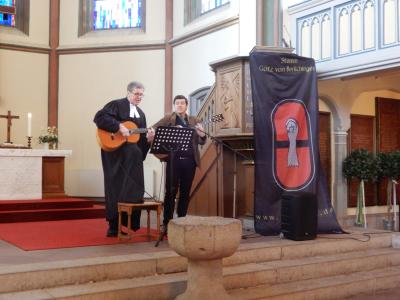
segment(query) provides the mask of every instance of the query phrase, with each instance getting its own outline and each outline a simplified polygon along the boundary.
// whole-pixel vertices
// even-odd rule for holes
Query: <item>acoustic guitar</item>
[[[213,116],[209,119],[201,122],[199,123],[203,125],[203,126],[209,123],[215,123],[220,122],[224,120],[224,118],[223,114],[218,114]],[[168,154],[153,154],[161,161],[167,161],[168,158]],[[196,128],[193,126],[191,126],[191,128]]]
[[[129,130],[129,136],[123,136],[119,131],[115,133],[109,132],[105,130],[97,128],[97,132],[96,133],[97,137],[97,141],[99,145],[104,151],[111,152],[116,150],[125,143],[136,143],[139,141],[141,133],[145,133],[149,130],[146,128],[138,128],[136,124],[130,121],[126,121],[121,123]]]

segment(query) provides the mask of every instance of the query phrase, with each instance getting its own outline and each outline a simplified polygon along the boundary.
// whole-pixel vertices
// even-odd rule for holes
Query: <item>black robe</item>
[[[139,143],[126,143],[113,152],[107,152],[101,149],[101,155],[103,168],[104,178],[106,213],[106,218],[112,226],[116,226],[118,218],[117,202],[124,202],[139,203],[143,202],[144,186],[143,161],[146,157],[149,146],[147,142],[146,133],[140,135]],[[140,118],[132,118],[129,116],[130,112],[130,104],[127,98],[126,98],[111,101],[95,114],[94,121],[98,128],[114,133],[118,131],[120,123],[126,121],[132,121],[140,128],[146,128],[146,120],[144,112],[138,107],[137,108]],[[140,211],[137,211],[132,218],[132,228],[136,230],[140,227]]]

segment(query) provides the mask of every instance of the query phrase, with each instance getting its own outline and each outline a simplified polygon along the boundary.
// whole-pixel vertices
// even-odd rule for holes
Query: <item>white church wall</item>
[[[0,32],[0,42],[2,43],[41,47],[48,47],[49,43],[49,14],[50,4],[49,0],[42,0],[38,1],[30,1],[30,10],[29,31],[29,35],[27,35],[18,30],[14,28],[9,28],[1,25]]]
[[[256,44],[257,20],[256,16],[257,14],[256,5],[256,1],[239,1],[240,20],[239,21],[239,46],[238,55],[249,55],[249,53],[253,48]]]
[[[384,98],[399,99],[400,101],[400,93],[388,90],[377,90],[375,91],[363,92],[356,98],[352,108],[352,114],[356,114],[365,115],[375,116],[376,115],[375,106],[375,98],[378,97]]]
[[[165,1],[153,0],[146,0],[145,32],[133,29],[102,30],[89,32],[78,38],[78,22],[79,0],[60,0],[60,48],[66,48],[83,46],[88,47],[94,47],[110,45],[135,45],[157,43],[164,43],[165,37]]]
[[[48,78],[48,54],[38,54],[18,51],[4,50],[0,49],[0,114],[6,114],[9,109],[13,115],[17,115],[21,118],[12,120],[11,135],[11,141],[17,144],[22,144],[27,145],[27,113],[32,112],[32,123],[33,147],[38,147],[37,139],[42,129],[47,128],[47,114],[48,90],[47,86]],[[7,123],[6,119],[0,119],[0,143],[6,142],[7,127]]]
[[[201,87],[213,85],[215,81],[215,74],[211,69],[209,63],[238,54],[238,24],[234,25],[202,37],[179,45],[173,48],[173,95],[182,94],[187,95]]]
[[[100,149],[97,144],[95,135],[96,127],[93,121],[94,114],[109,101],[113,99],[126,97],[126,86],[130,81],[135,80],[142,82],[145,87],[145,97],[140,105],[146,114],[148,125],[154,124],[164,113],[164,50],[149,50],[150,51],[115,52],[69,55],[60,55],[59,102],[59,120],[61,148],[66,149],[72,149],[72,156],[66,160],[65,172],[66,178],[65,188],[68,195],[75,196],[96,196],[100,197],[104,195]],[[156,181],[161,179],[161,165],[158,160],[149,154],[145,162],[145,169],[156,172]]]

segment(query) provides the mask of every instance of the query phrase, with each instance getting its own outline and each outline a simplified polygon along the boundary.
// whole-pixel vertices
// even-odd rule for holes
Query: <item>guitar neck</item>
[[[201,122],[202,125],[206,125],[210,123],[215,123],[219,122],[223,120],[223,116],[221,115],[217,115],[213,117],[214,118],[208,119],[206,120]]]
[[[146,128],[132,128],[134,129],[129,129],[129,131],[130,135],[134,134],[143,133],[147,133],[148,129]]]

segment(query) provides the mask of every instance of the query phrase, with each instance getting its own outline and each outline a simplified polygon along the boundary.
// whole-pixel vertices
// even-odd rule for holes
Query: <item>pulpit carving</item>
[[[240,70],[236,69],[234,70],[229,70],[228,72],[220,74],[218,82],[219,84],[218,88],[220,96],[218,98],[218,102],[222,105],[222,109],[224,116],[224,123],[221,128],[236,128],[240,127],[240,99],[241,81],[241,77]]]

